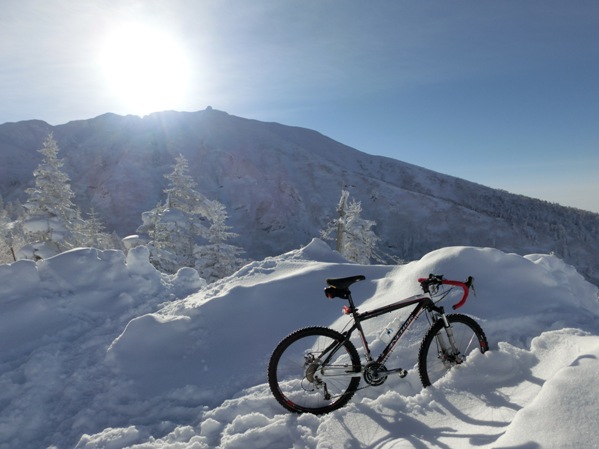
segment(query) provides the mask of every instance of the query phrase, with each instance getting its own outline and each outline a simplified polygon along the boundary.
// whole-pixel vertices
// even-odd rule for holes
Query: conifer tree
[[[115,245],[113,236],[107,233],[104,226],[94,208],[92,208],[88,215],[88,219],[82,219],[78,210],[78,219],[76,220],[71,239],[77,246],[90,247],[101,249],[115,248]]]
[[[169,180],[169,184],[164,192],[167,196],[167,206],[171,209],[177,209],[189,214],[208,215],[208,200],[196,190],[197,184],[189,174],[189,165],[187,160],[181,153],[176,157],[173,171],[164,177]]]
[[[44,248],[44,255],[51,255],[80,246],[91,246],[102,249],[115,248],[113,237],[105,233],[98,217],[93,208],[87,221],[82,218],[79,210],[72,201],[75,196],[71,188],[69,176],[63,171],[64,161],[58,158],[59,147],[51,132],[44,141],[42,147],[39,151],[44,157],[33,173],[35,180],[34,186],[26,190],[29,198],[22,208],[26,211],[22,217],[18,217],[12,225],[12,231],[13,243],[19,242],[21,257],[34,258],[42,257],[39,252],[40,248]]]
[[[0,263],[7,263],[12,261],[10,257],[9,258],[10,253],[9,230],[9,224],[10,220],[7,212],[4,207],[4,203],[2,198],[0,195]]]
[[[224,205],[217,201],[210,201],[208,205],[208,211],[211,224],[206,235],[208,243],[197,247],[195,254],[197,259],[196,266],[201,277],[210,282],[217,279],[225,277],[233,273],[243,262],[240,256],[243,252],[242,249],[226,242],[239,235],[230,231],[231,227],[226,225],[228,215]]]
[[[331,221],[323,231],[321,231],[321,236],[325,239],[336,241],[336,250],[347,259],[362,264],[369,264],[373,259],[382,262],[382,257],[377,253],[376,248],[379,239],[372,229],[376,224],[374,221],[361,218],[361,214],[362,210],[361,203],[354,200],[349,201],[349,191],[342,189],[340,200],[337,207],[337,218]]]
[[[16,249],[26,244],[23,232],[21,217],[22,206],[19,204],[9,203],[5,205],[0,195],[0,263],[10,263],[16,261]]]
[[[142,213],[143,224],[138,228],[138,232],[147,234],[150,238],[151,261],[158,269],[172,274],[182,267],[193,267],[195,264],[194,249],[197,238],[205,236],[207,232],[207,228],[205,224],[206,198],[195,190],[196,184],[192,177],[188,174],[188,161],[180,154],[176,159],[171,173],[164,176],[169,180],[168,186],[163,190],[167,197],[164,203],[160,202],[153,210]]]
[[[70,183],[70,179],[67,174],[62,171],[64,161],[58,158],[59,147],[51,132],[43,142],[43,146],[39,151],[43,156],[43,160],[33,172],[35,179],[35,186],[26,190],[29,197],[25,206],[28,211],[29,216],[50,216],[59,218],[67,221],[76,217],[76,208],[72,201],[74,194],[71,189]]]
[[[170,184],[164,190],[166,197],[165,203],[160,203],[152,210],[142,214],[143,224],[138,228],[137,232],[149,235],[149,242],[151,262],[159,269],[172,274],[182,267],[195,267],[206,280],[214,280],[231,273],[239,262],[237,257],[243,250],[224,242],[236,236],[225,224],[227,216],[224,206],[219,202],[209,200],[196,190],[196,183],[188,173],[189,168],[188,163],[184,156],[180,155],[176,158],[172,173],[165,175]]]
[[[51,132],[43,142],[43,146],[39,151],[43,156],[42,161],[34,171],[35,183],[34,187],[27,189],[28,199],[24,206],[26,210],[26,216],[23,224],[28,241],[40,240],[54,243],[59,250],[68,249],[72,244],[68,239],[78,215],[75,206],[72,201],[74,195],[70,185],[70,179],[67,174],[62,171],[64,160],[58,158],[59,147]]]

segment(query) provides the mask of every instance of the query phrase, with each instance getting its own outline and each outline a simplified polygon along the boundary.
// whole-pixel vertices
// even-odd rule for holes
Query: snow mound
[[[126,256],[122,252],[79,249],[39,262],[22,261],[0,268],[0,448],[129,448],[134,449],[217,448],[318,448],[417,447],[487,448],[520,446],[549,447],[575,440],[577,447],[593,447],[599,391],[595,381],[599,353],[597,288],[587,282],[570,266],[552,255],[517,256],[489,248],[455,247],[436,250],[417,261],[401,266],[364,266],[348,263],[317,238],[302,249],[248,264],[230,278],[208,285],[187,269],[172,276],[163,276],[148,263],[147,249],[138,246]],[[430,388],[422,390],[415,369],[416,356],[425,323],[417,323],[394,354],[409,372],[407,379],[391,378],[381,387],[360,390],[347,407],[322,417],[288,414],[273,398],[266,383],[266,367],[272,350],[285,335],[308,324],[342,328],[349,318],[341,315],[342,300],[329,301],[324,295],[325,278],[364,274],[367,279],[351,287],[354,298],[363,311],[419,292],[416,279],[432,272],[459,279],[474,275],[477,292],[460,311],[479,320],[491,344],[491,351],[477,355]],[[369,339],[375,339],[379,328],[390,318],[381,318],[365,327]],[[447,309],[458,299],[451,296],[443,302]]]
[[[187,295],[202,285],[202,281],[185,271],[173,276],[162,276],[149,262],[147,248],[137,247],[126,256],[121,251],[103,251],[86,248],[73,250],[39,262],[19,261],[9,265],[0,265],[0,373],[0,402],[2,409],[0,416],[0,447],[39,448],[52,442],[72,440],[80,429],[88,429],[108,420],[107,412],[94,407],[93,402],[103,396],[114,379],[104,363],[107,348],[132,319],[158,310],[161,304]]]

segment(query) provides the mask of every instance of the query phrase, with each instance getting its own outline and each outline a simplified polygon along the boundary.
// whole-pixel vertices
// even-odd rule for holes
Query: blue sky
[[[107,113],[144,115],[155,110],[199,111],[209,105],[234,115],[314,129],[338,141],[368,153],[387,156],[493,187],[599,213],[599,3],[595,0],[502,0],[426,1],[382,0],[371,2],[351,0],[160,0],[130,1],[2,0],[0,19],[0,123],[40,118],[54,125]],[[152,61],[141,60],[137,52]]]

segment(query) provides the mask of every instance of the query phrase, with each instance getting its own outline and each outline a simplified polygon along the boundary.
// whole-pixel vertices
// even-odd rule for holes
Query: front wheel
[[[361,368],[359,355],[353,344],[337,331],[322,327],[308,327],[294,332],[281,341],[272,354],[268,369],[268,380],[271,391],[278,402],[289,411],[300,413],[324,414],[344,406],[354,394],[360,381]]]
[[[488,343],[482,328],[470,317],[459,314],[449,314],[447,318],[454,338],[455,348],[451,345],[448,332],[445,328],[443,320],[439,319],[429,330],[422,341],[418,357],[418,365],[421,382],[424,387],[430,386],[446,374],[451,368],[464,362],[467,356],[476,348],[482,353],[488,351]]]

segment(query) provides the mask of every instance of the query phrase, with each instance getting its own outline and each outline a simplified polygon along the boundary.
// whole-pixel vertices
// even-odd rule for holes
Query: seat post
[[[350,310],[354,316],[355,319],[355,314],[357,313],[357,309],[355,307],[351,293],[351,292],[348,288],[347,293],[347,298],[349,302]]]

